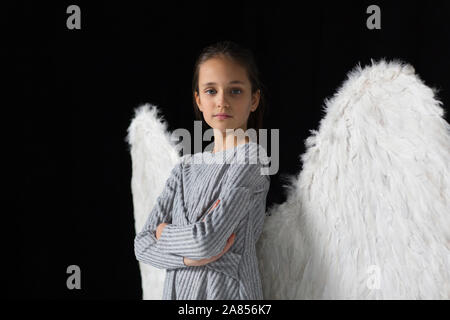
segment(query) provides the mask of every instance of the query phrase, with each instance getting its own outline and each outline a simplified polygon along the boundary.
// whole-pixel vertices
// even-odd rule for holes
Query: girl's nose
[[[219,107],[229,107],[229,102],[228,104],[227,98],[224,92],[223,91],[217,94],[217,103]]]

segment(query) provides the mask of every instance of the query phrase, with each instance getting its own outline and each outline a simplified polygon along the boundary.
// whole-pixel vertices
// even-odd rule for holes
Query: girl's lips
[[[232,118],[230,116],[222,115],[218,115],[214,117],[221,119],[219,120],[221,120],[229,118]]]

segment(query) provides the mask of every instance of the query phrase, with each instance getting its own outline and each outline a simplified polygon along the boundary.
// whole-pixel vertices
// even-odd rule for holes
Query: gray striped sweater
[[[214,153],[206,152],[183,156],[172,170],[163,190],[150,213],[142,230],[135,236],[134,247],[137,260],[167,270],[162,299],[169,300],[228,300],[263,299],[263,295],[256,251],[256,243],[261,233],[266,211],[266,198],[270,184],[270,178],[267,172],[269,164],[265,148],[251,141],[232,148]],[[234,242],[227,252],[217,260],[202,266],[186,266],[183,261],[183,257],[194,259],[208,258],[219,254],[224,248],[228,239],[232,233],[236,233]],[[164,228],[160,238],[156,239],[155,232],[158,225],[163,222],[171,223]],[[220,203],[208,214],[209,210],[218,199]]]

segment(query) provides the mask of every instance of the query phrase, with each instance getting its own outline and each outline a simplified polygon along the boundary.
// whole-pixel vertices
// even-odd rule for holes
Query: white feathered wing
[[[129,143],[132,162],[132,172],[131,187],[133,198],[135,225],[136,234],[141,231],[149,214],[156,203],[156,199],[160,194],[171,171],[175,165],[181,158],[174,142],[170,139],[170,135],[167,131],[167,124],[159,114],[156,106],[150,104],[146,104],[135,109],[135,115],[128,129],[128,134],[125,140]],[[156,268],[148,264],[139,262],[141,273],[143,296],[143,300],[160,300],[162,296],[165,274],[166,270]]]
[[[305,140],[307,149],[301,157],[303,168],[297,179],[292,176],[286,203],[270,208],[257,248],[265,299],[450,299],[450,126],[444,119],[440,101],[435,100],[433,90],[423,84],[410,65],[395,61],[388,63],[382,60],[362,70],[360,65],[349,73],[348,78],[332,99],[326,101],[325,115],[317,132]]]

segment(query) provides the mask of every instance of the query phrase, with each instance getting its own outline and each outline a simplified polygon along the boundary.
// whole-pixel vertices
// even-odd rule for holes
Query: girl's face
[[[259,89],[252,96],[251,89],[251,85],[245,69],[238,64],[225,57],[210,58],[199,66],[199,94],[195,93],[195,98],[198,106],[205,120],[211,128],[217,129],[226,135],[226,129],[238,129],[247,130],[247,121],[250,114],[258,107],[260,96]],[[229,115],[231,117],[223,118],[216,116],[222,113]]]

